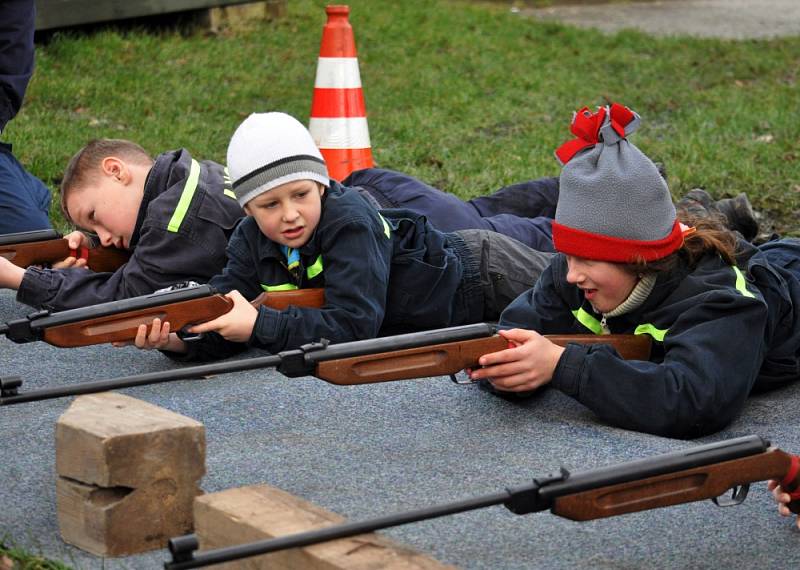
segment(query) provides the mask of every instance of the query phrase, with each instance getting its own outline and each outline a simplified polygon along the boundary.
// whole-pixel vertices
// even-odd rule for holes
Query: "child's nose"
[[[572,264],[568,264],[568,269],[566,277],[567,282],[573,284],[579,283],[583,278],[582,273],[574,266]]]
[[[96,232],[102,246],[109,247],[113,245],[113,240],[110,233],[99,228]]]
[[[286,221],[292,221],[297,219],[299,215],[298,211],[295,207],[289,206],[283,209],[283,219]]]

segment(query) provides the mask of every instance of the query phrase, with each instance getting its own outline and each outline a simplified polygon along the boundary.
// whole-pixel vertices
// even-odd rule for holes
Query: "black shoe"
[[[738,231],[747,241],[751,241],[758,235],[759,229],[759,224],[755,213],[745,193],[741,193],[733,198],[718,200],[715,205],[718,210],[724,215],[727,220],[728,226],[731,230]]]
[[[683,210],[696,217],[709,217],[715,215],[721,215],[712,197],[703,188],[694,188],[687,193],[682,199],[677,202],[676,207],[679,210]]]

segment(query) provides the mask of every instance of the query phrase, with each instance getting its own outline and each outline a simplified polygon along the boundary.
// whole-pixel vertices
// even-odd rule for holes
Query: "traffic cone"
[[[340,181],[356,170],[372,167],[373,163],[363,94],[353,31],[348,19],[349,6],[343,5],[326,6],[327,20],[323,30],[309,124],[309,129],[326,162],[330,177]]]

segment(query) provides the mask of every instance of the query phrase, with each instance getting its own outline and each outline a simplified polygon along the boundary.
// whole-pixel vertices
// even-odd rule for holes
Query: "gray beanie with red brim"
[[[556,156],[563,165],[555,219],[552,225],[555,250],[569,255],[589,259],[625,263],[656,260],[671,254],[683,245],[683,236],[667,184],[652,161],[626,138],[638,127],[640,120],[638,115],[624,106],[615,103],[608,107],[600,107],[595,114],[584,108],[574,114],[570,131],[578,137],[556,149]]]

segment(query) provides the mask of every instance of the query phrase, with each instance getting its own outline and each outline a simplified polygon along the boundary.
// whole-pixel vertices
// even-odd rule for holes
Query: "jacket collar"
[[[138,243],[150,203],[160,195],[168,190],[179,180],[185,180],[188,175],[191,162],[191,157],[188,151],[184,149],[180,149],[163,153],[156,157],[154,163],[146,177],[142,201],[138,212],[137,219],[129,245],[131,249]]]

